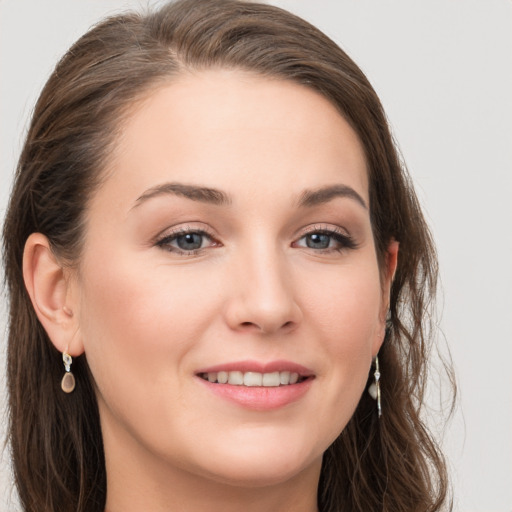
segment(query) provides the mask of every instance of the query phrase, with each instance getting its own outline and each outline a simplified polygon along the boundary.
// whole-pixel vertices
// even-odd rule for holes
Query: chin
[[[241,442],[235,437],[231,443],[223,447],[218,444],[215,450],[211,452],[206,466],[203,459],[203,470],[209,478],[218,482],[234,486],[255,487],[265,487],[280,484],[292,479],[308,468],[321,468],[323,450],[308,443],[294,441],[290,436],[286,439],[282,437],[268,438],[255,435],[251,441]]]
[[[321,455],[318,460],[308,461],[298,461],[287,458],[278,461],[274,457],[263,461],[256,461],[249,459],[244,460],[243,462],[239,460],[228,467],[224,464],[220,467],[216,467],[207,475],[210,479],[220,483],[236,487],[255,488],[260,488],[269,487],[293,480],[301,473],[311,467],[321,467]]]

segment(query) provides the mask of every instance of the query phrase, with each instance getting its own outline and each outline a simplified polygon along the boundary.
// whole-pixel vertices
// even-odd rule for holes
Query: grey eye
[[[298,240],[294,244],[295,247],[300,247],[317,250],[318,251],[336,251],[340,252],[349,249],[353,249],[357,247],[357,245],[353,239],[348,235],[343,234],[328,230],[316,230],[318,231],[311,232],[304,235]]]
[[[322,233],[312,233],[305,236],[305,240],[307,248],[318,249],[326,249],[330,247],[332,237],[330,235]]]
[[[203,241],[204,236],[199,233],[185,233],[187,234],[180,235],[175,238],[176,245],[182,250],[189,251],[198,249],[202,247]]]

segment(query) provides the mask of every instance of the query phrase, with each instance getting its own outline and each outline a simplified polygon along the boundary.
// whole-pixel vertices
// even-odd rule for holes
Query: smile
[[[308,377],[299,375],[297,372],[283,371],[277,371],[268,373],[233,371],[220,371],[218,372],[211,372],[203,373],[199,376],[210,383],[227,384],[238,386],[255,387],[273,387],[286,386],[299,383],[305,380]]]
[[[242,361],[227,363],[200,369],[196,375],[207,391],[237,406],[258,411],[274,410],[299,401],[305,396],[315,380],[315,373],[302,365],[289,361],[280,361],[263,363],[252,361]]]

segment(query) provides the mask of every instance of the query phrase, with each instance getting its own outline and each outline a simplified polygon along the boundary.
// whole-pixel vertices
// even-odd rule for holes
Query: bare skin
[[[77,355],[85,351],[96,383],[107,465],[108,512],[159,511],[317,511],[316,496],[323,453],[348,423],[363,392],[371,364],[383,340],[389,288],[396,265],[398,244],[390,243],[384,270],[378,267],[369,215],[368,184],[364,155],[356,133],[325,98],[301,86],[236,71],[217,70],[183,75],[146,97],[124,125],[108,176],[89,204],[83,253],[76,273],[59,266],[42,234],[31,235],[24,258],[27,287],[41,320],[57,349]],[[256,386],[215,381],[225,368],[227,373],[256,374],[297,373],[299,382]]]

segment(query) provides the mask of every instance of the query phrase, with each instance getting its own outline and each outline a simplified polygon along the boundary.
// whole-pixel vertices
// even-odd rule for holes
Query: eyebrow
[[[227,194],[219,190],[207,187],[170,182],[155,186],[144,192],[136,201],[134,207],[138,206],[149,199],[162,195],[174,195],[184,197],[196,201],[217,205],[227,205],[231,204],[231,199]]]
[[[138,206],[149,199],[162,195],[174,195],[184,197],[196,201],[217,205],[230,205],[232,201],[229,195],[220,190],[208,187],[170,182],[150,188],[137,198],[134,207]],[[299,207],[311,207],[326,203],[338,197],[343,197],[352,199],[359,203],[363,208],[368,209],[366,202],[353,188],[346,185],[338,184],[313,190],[309,189],[304,190],[301,194],[298,203]]]
[[[311,207],[328,202],[338,197],[349,198],[354,200],[364,208],[369,209],[366,203],[359,193],[356,192],[353,188],[346,185],[338,184],[320,188],[315,190],[305,190],[301,195],[299,199],[299,207]]]

